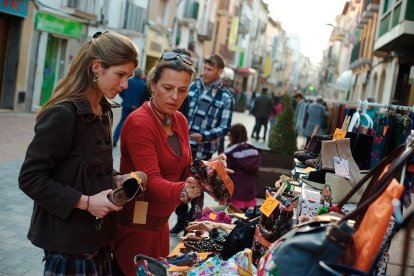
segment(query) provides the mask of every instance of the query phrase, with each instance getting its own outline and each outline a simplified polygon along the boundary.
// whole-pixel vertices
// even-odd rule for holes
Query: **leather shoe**
[[[307,159],[305,162],[306,166],[314,168],[316,168],[317,164],[319,163],[319,159],[317,158],[313,159]]]
[[[300,162],[305,163],[306,160],[310,159],[314,159],[318,157],[318,154],[316,154],[310,151],[306,150],[300,150],[302,151],[297,151],[294,153],[294,157],[300,161]]]
[[[108,195],[108,198],[114,205],[121,206],[133,199],[140,193],[143,193],[147,181],[147,177],[145,173],[140,171],[138,171],[123,176],[123,181],[121,187],[117,188],[112,193]]]

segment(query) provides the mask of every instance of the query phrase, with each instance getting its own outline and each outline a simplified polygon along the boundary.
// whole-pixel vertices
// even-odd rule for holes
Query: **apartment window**
[[[144,31],[144,26],[146,18],[146,9],[140,7],[135,4],[128,2],[124,2],[124,19],[122,24],[122,28],[139,32],[143,33]]]
[[[166,18],[167,0],[160,0],[159,3],[159,10],[157,18],[157,23],[160,25],[164,25],[165,20],[167,20]]]
[[[67,6],[69,7],[76,8],[78,7],[78,4],[79,0],[68,0]]]
[[[384,2],[384,6],[383,13],[385,13],[390,10],[394,2],[394,0],[385,0]]]
[[[192,18],[196,20],[197,20],[198,16],[199,3],[196,1],[192,0],[188,0],[186,4],[185,12],[184,16],[187,18]]]

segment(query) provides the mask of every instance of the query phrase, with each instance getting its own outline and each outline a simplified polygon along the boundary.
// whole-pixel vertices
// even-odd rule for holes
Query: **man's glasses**
[[[173,60],[178,58],[178,57],[184,62],[189,65],[193,65],[193,63],[190,57],[187,55],[174,52],[165,52],[163,53],[162,54],[160,60],[162,59],[167,60]]]

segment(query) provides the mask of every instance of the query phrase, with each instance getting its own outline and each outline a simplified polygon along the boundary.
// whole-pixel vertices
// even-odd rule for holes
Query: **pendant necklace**
[[[163,113],[157,108],[153,102],[152,98],[150,101],[150,105],[153,111],[153,112],[157,118],[161,121],[162,125],[165,126],[165,127],[170,125],[171,123],[171,118],[169,114],[164,114],[164,118],[160,118],[162,117],[159,115]]]

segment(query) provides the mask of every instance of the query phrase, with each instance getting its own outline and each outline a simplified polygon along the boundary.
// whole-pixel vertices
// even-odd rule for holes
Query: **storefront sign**
[[[10,14],[21,17],[26,17],[28,13],[28,4],[29,0],[4,0],[0,1],[0,12],[2,12]]]
[[[39,30],[71,37],[77,38],[81,38],[83,28],[83,24],[79,22],[70,20],[65,18],[58,17],[48,13],[38,12],[36,18],[35,28]]]

